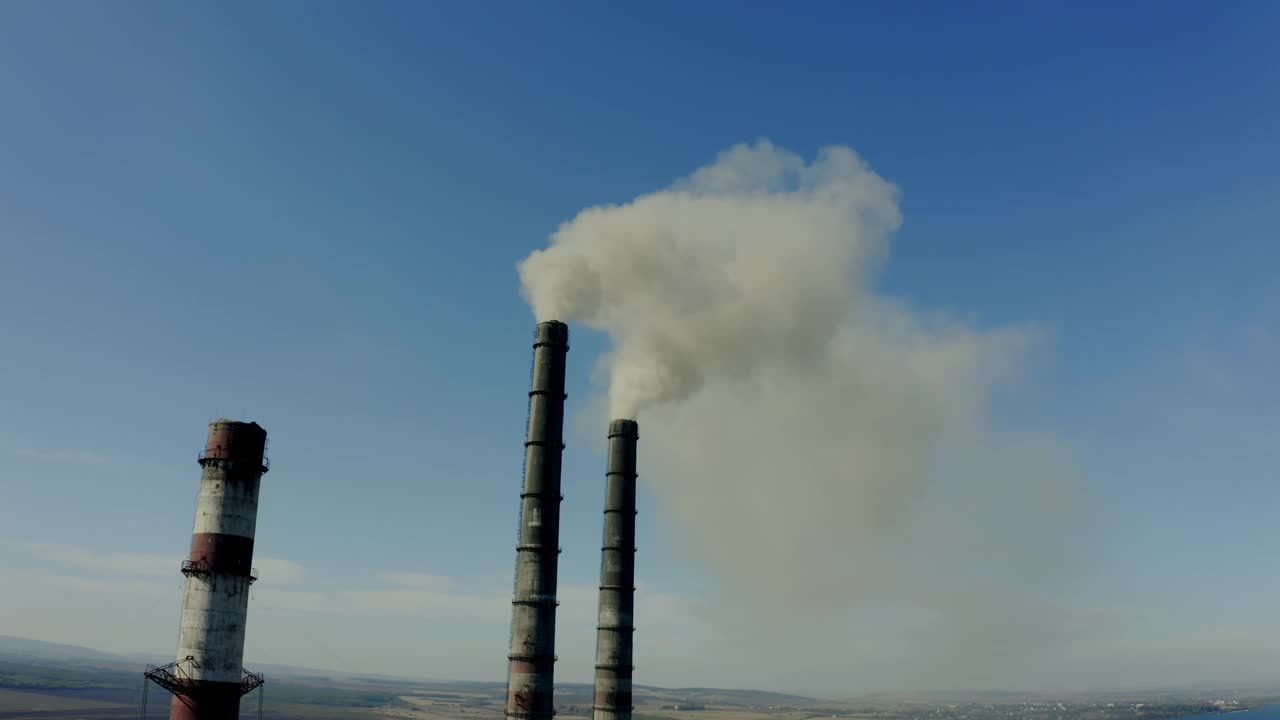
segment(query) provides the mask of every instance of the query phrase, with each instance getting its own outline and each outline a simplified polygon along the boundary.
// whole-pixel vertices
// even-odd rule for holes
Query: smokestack
[[[636,492],[636,457],[639,425],[633,420],[619,419],[611,422],[609,428],[603,539],[598,612],[598,628],[593,711],[593,720],[630,720],[632,713],[633,629]]]
[[[532,720],[549,720],[554,715],[553,684],[556,600],[559,545],[559,508],[560,500],[566,355],[568,350],[568,327],[561,322],[551,321],[537,325],[529,406],[525,464],[511,627],[506,717]]]
[[[265,455],[266,431],[257,424],[220,419],[210,424],[206,448],[199,456],[202,473],[189,559],[181,565],[186,581],[176,662],[160,668],[149,668],[145,676],[173,693],[170,720],[238,720],[241,696],[264,683],[262,676],[246,672],[242,667],[249,589],[256,576],[251,570],[260,481],[268,466]]]

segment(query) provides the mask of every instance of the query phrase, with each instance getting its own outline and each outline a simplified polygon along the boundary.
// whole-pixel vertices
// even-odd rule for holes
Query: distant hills
[[[57,643],[0,634],[0,655],[15,655],[25,659],[36,658],[55,660],[85,660],[118,661],[125,660],[126,656],[118,655],[80,646]]]
[[[174,661],[173,655],[137,653],[114,653],[81,646],[0,634],[0,658],[23,661],[52,661],[101,668],[127,669],[140,675],[146,664],[161,665]],[[325,676],[358,677],[353,674],[332,670],[287,665],[254,663],[253,670],[276,675],[299,676]]]
[[[0,634],[0,686],[20,687],[43,686],[63,677],[70,688],[100,684],[110,687],[137,684],[145,664],[163,664],[173,661],[171,656],[112,653],[86,647]],[[505,694],[505,683],[497,681],[467,681],[427,680],[293,666],[254,663],[253,669],[273,676],[313,682],[364,682],[392,686],[400,685],[418,688],[467,688],[484,693]],[[767,691],[722,689],[699,687],[671,688],[635,685],[636,694],[648,697],[655,702],[775,706],[806,706],[817,702],[811,698]],[[558,683],[557,702],[587,704],[591,702],[592,686],[585,683]],[[22,664],[22,682],[15,683],[18,671],[13,663]]]

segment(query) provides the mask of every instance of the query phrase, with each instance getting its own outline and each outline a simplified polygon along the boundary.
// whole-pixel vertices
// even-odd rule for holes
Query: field
[[[122,693],[115,689],[105,688],[100,692],[82,689],[65,689],[17,690],[0,688],[0,718],[7,720],[34,720],[48,718],[93,718],[98,719],[139,718],[138,707],[133,693]]]
[[[945,695],[927,698],[904,696],[836,702],[759,691],[700,688],[669,689],[641,686],[634,689],[634,720],[975,720],[1164,720],[1229,712],[1280,703],[1278,691],[1204,691],[1100,693],[1049,699],[1012,694],[972,694],[967,699]],[[256,718],[261,698],[264,720],[503,720],[504,683],[487,682],[419,682],[345,675],[325,675],[283,668],[268,676],[266,687],[247,696],[242,704],[242,718]],[[141,716],[141,667],[131,661],[22,660],[12,657],[0,658],[0,720],[158,720],[168,717],[169,694],[157,687],[149,688],[148,714]],[[591,712],[591,687],[565,682],[556,688],[557,714],[561,720],[588,720]]]
[[[967,692],[881,693],[841,702],[754,690],[731,690],[700,687],[662,688],[641,685],[634,688],[634,720],[986,720],[1164,720],[1221,714],[1280,704],[1280,688],[1173,688],[1095,691],[1048,695],[1026,692]],[[85,648],[0,636],[0,720],[160,720],[167,717],[171,696],[157,685],[147,687],[147,714],[141,713],[144,694],[142,672],[149,659],[116,655]],[[242,718],[253,719],[261,706],[263,720],[502,720],[506,683],[419,681],[355,675],[285,666],[266,666],[267,685],[242,700]],[[586,684],[558,683],[555,692],[557,716],[562,720],[590,720],[593,688]]]
[[[264,720],[351,720],[356,718],[394,720],[502,720],[505,686],[501,683],[463,682],[416,682],[355,677],[269,676],[262,699]],[[143,695],[141,669],[114,663],[74,663],[46,660],[25,662],[11,657],[0,662],[0,720],[117,720],[140,718]],[[671,690],[637,687],[635,720],[805,720],[828,715],[815,712],[810,699],[766,693],[696,689]],[[592,689],[587,685],[565,684],[557,688],[557,714],[567,719],[590,717]],[[167,718],[170,696],[157,686],[148,688],[148,718]],[[246,696],[242,704],[242,718],[256,718],[259,706],[258,691]]]

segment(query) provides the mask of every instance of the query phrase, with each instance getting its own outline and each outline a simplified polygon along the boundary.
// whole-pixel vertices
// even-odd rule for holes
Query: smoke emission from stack
[[[741,624],[726,635],[741,643],[845,643],[838,617],[862,604],[914,609],[920,648],[915,667],[961,681],[986,682],[967,658],[982,657],[993,674],[1028,658],[1043,634],[1024,632],[1039,616],[1038,588],[1049,589],[1070,564],[1083,505],[1068,455],[1051,437],[1013,431],[992,419],[992,393],[1014,379],[1039,333],[1023,327],[983,329],[938,312],[926,312],[875,291],[875,281],[888,259],[888,236],[902,223],[897,190],[848,147],[826,147],[811,161],[764,141],[734,148],[671,186],[621,204],[584,209],[519,265],[522,289],[537,317],[577,322],[607,334],[612,346],[606,358],[609,417],[640,417],[646,423],[646,467],[668,517],[734,596],[714,621]],[[950,647],[951,629],[987,627],[989,632]],[[1016,629],[999,621],[1001,616],[1027,618]]]
[[[633,622],[635,581],[636,457],[639,425],[633,420],[622,419],[611,421],[608,432],[608,450],[599,595],[593,714],[594,720],[630,720],[632,714]]]
[[[162,678],[174,694],[171,706],[171,720],[238,720],[242,693],[260,684],[260,676],[244,677],[243,659],[249,591],[253,579],[252,562],[261,476],[267,469],[265,457],[266,431],[256,424],[221,419],[210,424],[206,447],[199,460],[203,469],[189,559],[182,567],[186,580],[176,664],[170,674]]]
[[[531,720],[549,720],[554,714],[555,625],[559,544],[559,508],[561,500],[561,473],[568,327],[561,322],[549,321],[537,325],[529,406],[524,485],[521,496],[520,530],[513,601],[506,716]]]

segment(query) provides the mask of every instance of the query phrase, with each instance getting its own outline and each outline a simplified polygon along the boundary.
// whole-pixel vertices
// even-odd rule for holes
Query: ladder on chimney
[[[529,402],[526,409],[526,422],[521,442],[524,449],[522,460],[522,469],[520,479],[520,492],[522,498],[516,526],[516,542],[517,548],[522,542],[523,512],[524,508],[523,495],[527,470],[528,450],[523,444],[528,438],[531,419],[532,406]],[[513,571],[512,597],[514,601],[515,594],[518,588],[519,556],[517,551]],[[536,364],[536,354],[531,360],[527,386],[532,388]],[[514,614],[509,629],[507,651],[510,652],[514,638]],[[510,686],[510,660],[507,664],[506,682],[508,690]],[[534,342],[538,341],[536,328],[533,334]]]

